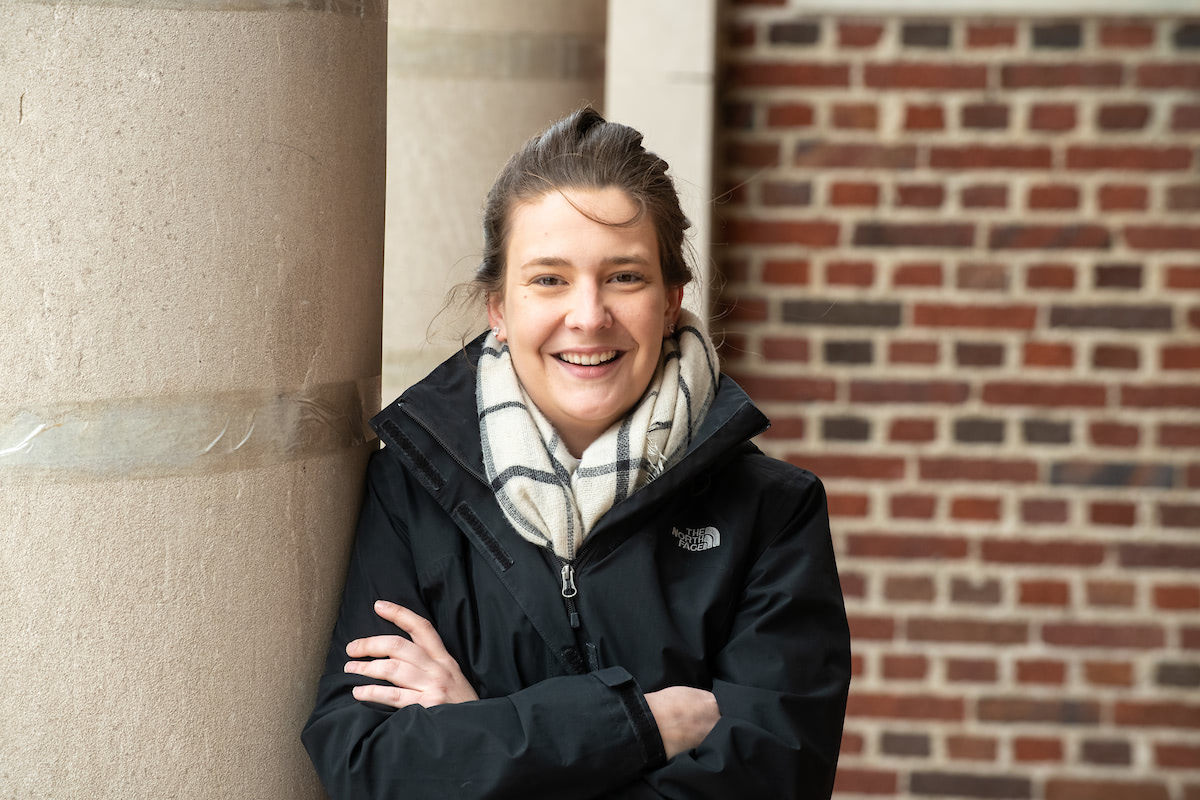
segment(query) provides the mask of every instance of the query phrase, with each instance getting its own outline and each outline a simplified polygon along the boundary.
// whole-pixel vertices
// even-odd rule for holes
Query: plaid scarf
[[[717,356],[698,318],[684,310],[676,333],[663,340],[662,356],[646,392],[630,412],[587,447],[579,460],[572,456],[556,430],[527,396],[514,371],[508,346],[488,334],[478,363],[476,395],[486,476],[507,519],[524,538],[570,562],[592,528],[607,511],[659,475],[684,454],[714,398],[718,376]]]

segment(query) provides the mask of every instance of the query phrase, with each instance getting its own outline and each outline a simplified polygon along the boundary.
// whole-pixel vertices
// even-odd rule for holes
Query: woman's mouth
[[[579,353],[565,352],[556,354],[555,357],[567,363],[582,366],[596,366],[604,364],[616,359],[619,355],[618,350],[609,350],[600,352],[588,353]]]

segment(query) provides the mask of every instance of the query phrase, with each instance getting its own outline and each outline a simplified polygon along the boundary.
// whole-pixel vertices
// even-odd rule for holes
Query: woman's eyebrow
[[[573,265],[570,259],[558,256],[537,256],[523,263],[518,269],[542,267],[569,267]],[[648,258],[637,254],[621,254],[605,258],[603,263],[607,265],[631,265],[649,266],[650,262]]]

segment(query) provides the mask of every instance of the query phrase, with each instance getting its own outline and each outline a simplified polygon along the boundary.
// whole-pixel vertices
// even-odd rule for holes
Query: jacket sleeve
[[[850,678],[849,632],[830,537],[825,493],[818,479],[803,472],[810,485],[807,496],[753,563],[727,639],[715,657],[713,691],[722,717],[699,747],[683,754],[607,796],[615,799],[763,797],[828,799],[832,792]]]
[[[618,667],[593,673],[550,678],[510,695],[466,703],[396,709],[358,701],[350,694],[353,686],[372,680],[343,672],[346,644],[354,638],[398,632],[373,613],[373,602],[382,596],[432,619],[420,597],[406,529],[381,500],[380,453],[373,458],[341,606],[314,709],[300,737],[327,791],[336,800],[377,798],[516,797],[557,796],[567,798],[593,797],[633,781],[645,770],[664,762],[663,745],[642,693],[630,672]]]

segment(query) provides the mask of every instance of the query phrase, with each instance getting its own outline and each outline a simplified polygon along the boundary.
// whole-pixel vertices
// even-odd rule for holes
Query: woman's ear
[[[665,313],[664,330],[668,330],[673,331],[678,321],[681,311],[682,300],[684,292],[684,286],[667,287],[667,307]]]
[[[498,292],[488,292],[487,297],[486,304],[488,324],[496,333],[497,340],[501,342],[506,341],[506,330],[504,322],[503,307],[503,300]]]

